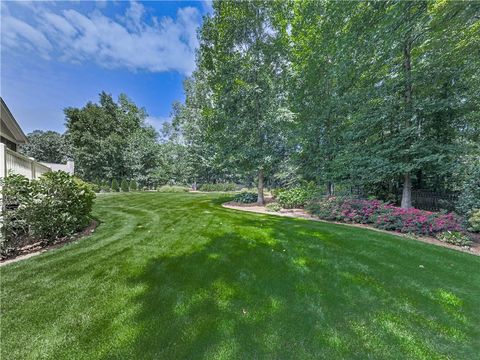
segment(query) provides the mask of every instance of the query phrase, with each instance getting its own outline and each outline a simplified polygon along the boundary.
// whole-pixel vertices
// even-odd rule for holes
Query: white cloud
[[[145,120],[145,121],[147,124],[152,126],[159,131],[161,131],[163,127],[163,124],[166,123],[171,122],[171,118],[167,117],[157,116],[148,116]]]
[[[53,49],[50,42],[44,34],[25,22],[18,19],[12,16],[3,16],[2,19],[1,29],[2,35],[2,43],[9,47],[15,48],[16,47],[20,47],[24,44],[37,50],[44,56],[47,56],[48,52]]]
[[[85,14],[73,9],[58,12],[46,7],[28,22],[9,15],[2,19],[2,46],[13,47],[25,46],[37,50],[43,57],[56,56],[62,60],[77,63],[93,61],[106,68],[127,68],[131,70],[144,70],[153,72],[176,71],[189,75],[194,69],[195,50],[198,46],[196,32],[200,22],[200,13],[196,8],[186,7],[178,9],[175,19],[170,17],[157,18],[150,17],[142,4],[132,0],[123,16],[119,16],[115,19],[106,16],[98,9],[89,14]]]

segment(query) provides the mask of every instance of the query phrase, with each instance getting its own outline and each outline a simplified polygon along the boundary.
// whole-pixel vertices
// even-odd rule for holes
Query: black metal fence
[[[459,194],[455,192],[443,192],[420,189],[412,189],[412,205],[416,208],[431,211],[439,211],[443,210],[450,211],[454,211]],[[341,196],[349,196],[366,199],[372,196],[378,197],[378,195],[368,193],[362,186],[352,186],[350,187],[343,187],[336,189],[335,194]],[[390,194],[387,199],[381,199],[389,202],[393,202],[397,205],[401,205],[402,189],[399,189],[397,193]]]
[[[412,203],[413,207],[424,210],[433,211],[437,211],[444,210],[451,211],[455,210],[455,205],[458,199],[458,193],[452,192],[438,192],[427,190],[412,189]],[[399,192],[398,197],[398,203],[400,203],[401,197],[402,192]]]

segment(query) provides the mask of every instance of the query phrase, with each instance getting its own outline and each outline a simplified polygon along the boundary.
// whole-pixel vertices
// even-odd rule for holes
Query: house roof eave
[[[24,144],[28,143],[28,139],[16,120],[8,107],[2,98],[0,96],[1,104],[1,118],[12,133],[15,137],[16,142],[19,144]]]

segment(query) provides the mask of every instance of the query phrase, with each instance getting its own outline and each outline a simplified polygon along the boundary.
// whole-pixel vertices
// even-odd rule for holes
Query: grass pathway
[[[102,195],[96,201],[95,214],[101,222],[93,236],[26,260],[1,267],[1,354],[1,359],[172,359],[195,358],[222,359],[278,359],[282,358],[309,359],[363,359],[367,358],[390,359],[408,358],[423,359],[476,359],[480,350],[480,258],[470,255],[381,233],[339,225],[240,212],[223,208],[219,205],[227,199],[217,194],[186,194],[139,193]]]

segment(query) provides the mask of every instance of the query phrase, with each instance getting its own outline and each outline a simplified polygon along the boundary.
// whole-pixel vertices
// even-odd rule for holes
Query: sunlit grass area
[[[93,236],[27,260],[1,267],[1,359],[175,359],[194,358],[217,359],[318,359],[373,358],[383,359],[422,358],[475,359],[480,352],[480,258],[475,256],[382,233],[339,225],[241,212],[222,208],[219,204],[229,199],[217,194],[126,193],[101,195],[96,201],[95,215],[101,222]]]

